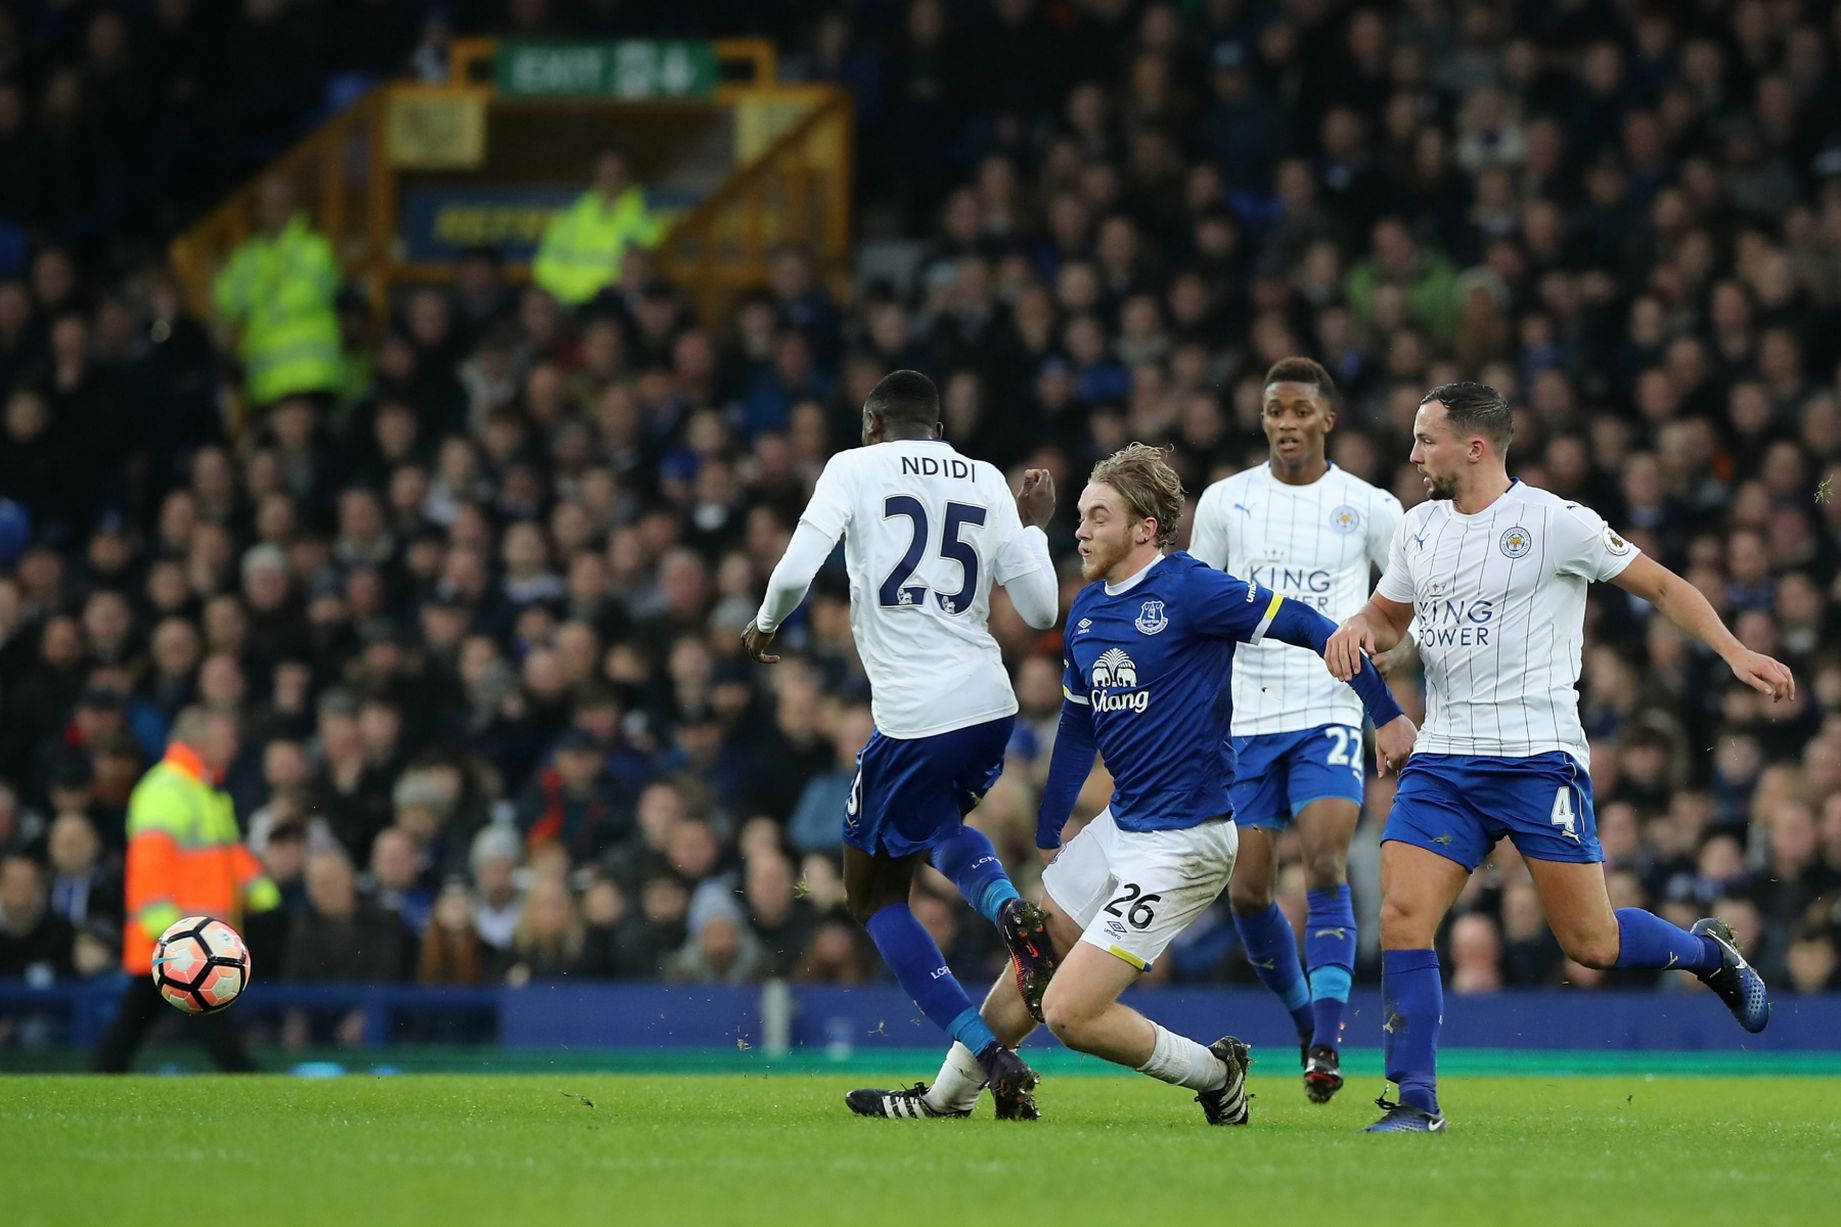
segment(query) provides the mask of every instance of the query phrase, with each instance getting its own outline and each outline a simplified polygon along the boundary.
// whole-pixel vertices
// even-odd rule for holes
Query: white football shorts
[[[1145,832],[1121,831],[1107,808],[1065,845],[1043,874],[1044,892],[1083,930],[1081,939],[1146,971],[1180,933],[1218,898],[1228,883],[1237,857],[1238,839],[1235,823],[1228,817],[1212,819],[1191,828]]]

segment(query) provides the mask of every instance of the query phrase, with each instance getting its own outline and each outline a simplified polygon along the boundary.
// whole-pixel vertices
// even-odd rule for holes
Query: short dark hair
[[[940,400],[937,387],[929,377],[917,371],[902,369],[888,374],[875,385],[865,403],[865,409],[875,414],[890,426],[931,428],[941,420]]]
[[[1276,382],[1298,382],[1313,385],[1329,407],[1334,407],[1336,399],[1336,387],[1333,378],[1326,368],[1312,358],[1301,356],[1290,356],[1279,359],[1269,368],[1262,386],[1269,386]]]
[[[1438,386],[1427,392],[1420,402],[1421,406],[1437,401],[1445,406],[1451,428],[1459,434],[1479,433],[1489,440],[1498,453],[1506,454],[1513,438],[1513,417],[1506,399],[1492,386],[1473,381],[1459,381]]]

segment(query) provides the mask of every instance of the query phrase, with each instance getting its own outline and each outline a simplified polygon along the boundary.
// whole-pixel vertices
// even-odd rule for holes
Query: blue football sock
[[[997,924],[1004,903],[1019,896],[1002,865],[989,838],[977,829],[962,825],[955,833],[935,845],[932,850],[932,863],[938,871],[953,881],[963,897],[993,924]]]
[[[1345,883],[1334,889],[1308,892],[1305,950],[1314,1025],[1312,1045],[1339,1046],[1344,1011],[1351,985],[1357,942],[1356,925],[1349,888]]]
[[[1261,983],[1277,996],[1291,1014],[1300,1036],[1311,1035],[1315,1026],[1310,991],[1299,958],[1296,938],[1289,921],[1274,902],[1262,912],[1251,915],[1235,914],[1235,922],[1249,959]]]
[[[1634,908],[1621,908],[1615,913],[1619,931],[1619,950],[1615,965],[1620,968],[1678,969],[1701,975],[1717,969],[1721,962],[1721,948],[1710,938],[1693,934],[1645,910]]]
[[[1399,1085],[1400,1102],[1435,1114],[1438,1110],[1435,1087],[1437,1034],[1442,1021],[1442,988],[1436,951],[1429,949],[1383,951],[1383,1039],[1386,1079]]]
[[[976,1054],[995,1041],[995,1036],[948,967],[937,945],[904,902],[886,906],[872,915],[865,927],[898,981],[929,1019]]]

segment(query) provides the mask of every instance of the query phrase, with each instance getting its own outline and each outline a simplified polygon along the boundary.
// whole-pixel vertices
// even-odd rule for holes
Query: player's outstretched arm
[[[1091,710],[1086,701],[1069,695],[1065,698],[1047,777],[1038,811],[1036,841],[1038,849],[1050,854],[1061,846],[1061,834],[1094,764],[1095,740]]]
[[[835,545],[835,539],[803,520],[795,531],[785,553],[770,576],[763,602],[754,620],[743,633],[744,648],[751,659],[763,663],[777,663],[780,658],[769,650],[780,625],[802,602],[813,579]]]
[[[1791,671],[1783,663],[1746,647],[1725,625],[1703,594],[1686,580],[1642,553],[1610,581],[1629,592],[1648,601],[1675,625],[1719,654],[1739,680],[1778,702],[1795,699],[1795,682]]]
[[[1059,589],[1044,527],[1052,518],[1055,506],[1055,489],[1051,473],[1044,469],[1027,469],[1014,501],[1021,530],[1006,547],[1006,557],[1000,561],[1001,582],[1021,618],[1032,630],[1048,630],[1059,617]]]
[[[1351,682],[1359,671],[1364,654],[1370,657],[1393,649],[1404,635],[1411,621],[1412,605],[1391,600],[1376,593],[1362,609],[1335,629],[1321,653],[1331,673],[1343,682]]]
[[[1358,651],[1355,671],[1346,681],[1361,699],[1377,730],[1376,742],[1382,775],[1390,767],[1399,768],[1410,755],[1416,741],[1417,729],[1395,700],[1380,671],[1366,655]],[[1265,632],[1267,636],[1324,654],[1337,630],[1335,624],[1311,607],[1295,601],[1278,599],[1278,606]]]

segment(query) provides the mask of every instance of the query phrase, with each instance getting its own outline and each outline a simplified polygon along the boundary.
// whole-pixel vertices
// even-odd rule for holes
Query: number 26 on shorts
[[[1120,894],[1106,904],[1104,910],[1115,917],[1121,917],[1135,929],[1143,930],[1151,924],[1154,918],[1150,905],[1161,900],[1162,896],[1157,893],[1143,893],[1141,887],[1134,883],[1122,883]]]

